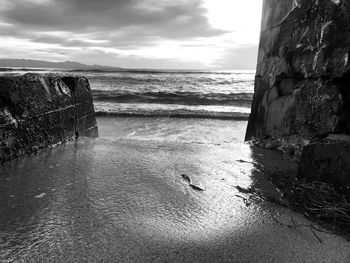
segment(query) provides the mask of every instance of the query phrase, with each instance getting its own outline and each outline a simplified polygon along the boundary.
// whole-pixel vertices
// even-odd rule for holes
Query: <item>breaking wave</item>
[[[181,112],[173,111],[169,111],[147,112],[148,111],[140,112],[142,111],[136,112],[120,112],[106,111],[96,110],[96,116],[104,117],[108,116],[123,117],[157,117],[180,118],[200,118],[211,119],[234,120],[248,120],[249,116],[249,113],[231,112],[215,112],[185,111]]]
[[[93,90],[94,101],[101,101],[119,103],[154,103],[186,105],[227,105],[246,106],[250,106],[252,100],[253,94],[251,93],[231,93],[227,94],[209,93],[181,92],[157,92],[131,93],[115,91],[99,90]]]
[[[84,73],[90,82],[94,99],[95,109],[98,116],[155,117],[194,118],[224,119],[237,120],[247,120],[249,116],[251,104],[253,98],[254,72],[239,71],[223,72],[201,72],[167,71],[148,71],[137,70],[133,71],[107,72],[86,72]]]

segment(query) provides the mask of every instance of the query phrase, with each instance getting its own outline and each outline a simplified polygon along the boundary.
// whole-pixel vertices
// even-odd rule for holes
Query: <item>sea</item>
[[[3,70],[0,74],[22,74],[26,72],[80,75],[87,77],[90,83],[94,99],[95,109],[98,116],[111,115],[111,116],[166,117],[222,119],[248,120],[254,89],[254,79],[255,71],[234,70],[230,71],[198,71],[150,70],[126,70],[114,72],[92,71],[72,71],[29,69],[13,69],[9,71]]]

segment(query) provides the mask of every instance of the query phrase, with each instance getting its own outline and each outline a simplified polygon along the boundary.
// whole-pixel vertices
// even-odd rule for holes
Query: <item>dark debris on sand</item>
[[[181,176],[184,180],[188,182],[189,186],[193,189],[197,191],[204,191],[204,188],[201,187],[193,184],[191,178],[186,174],[181,174]]]

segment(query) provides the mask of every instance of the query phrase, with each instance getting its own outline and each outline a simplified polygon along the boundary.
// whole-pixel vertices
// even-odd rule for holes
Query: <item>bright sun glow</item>
[[[205,0],[205,6],[208,11],[208,17],[210,22],[215,28],[219,28],[237,34],[236,42],[244,44],[249,44],[245,40],[253,41],[252,42],[257,44],[257,39],[259,35],[260,29],[261,18],[262,8],[262,0],[246,0],[242,1],[238,0]]]

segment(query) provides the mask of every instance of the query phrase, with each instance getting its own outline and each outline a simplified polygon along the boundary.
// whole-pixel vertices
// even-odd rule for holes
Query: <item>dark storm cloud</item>
[[[182,39],[200,37],[206,37],[218,35],[225,33],[224,31],[215,29],[211,27],[205,15],[206,9],[203,8],[200,0],[182,1],[178,1],[126,0],[53,0],[41,3],[36,1],[32,2],[29,0],[11,0],[7,8],[1,11],[1,17],[4,21],[12,24],[18,28],[30,30],[55,31],[61,31],[81,33],[90,33],[110,35],[116,41],[126,39],[124,36],[130,37],[134,36],[147,38],[154,37],[158,37],[172,39]]]
[[[58,44],[65,47],[87,47],[93,45],[89,42],[88,42],[80,40],[72,40],[60,37],[53,36],[49,35],[42,35],[35,37],[29,39],[34,42],[53,44]],[[101,46],[101,43],[99,43],[99,46]]]
[[[40,34],[36,33],[26,30],[20,30],[15,27],[2,27],[0,26],[1,37],[2,36],[13,37],[19,39],[27,39],[33,42],[43,43],[50,44],[57,44],[66,47],[87,47],[92,45],[92,43],[87,41],[72,39],[68,39],[64,37],[57,36],[46,34]],[[107,43],[99,43],[99,46],[103,46],[103,45],[107,46]]]

